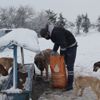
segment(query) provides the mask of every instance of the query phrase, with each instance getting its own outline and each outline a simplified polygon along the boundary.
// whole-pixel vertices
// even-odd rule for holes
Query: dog
[[[74,86],[75,84],[74,93],[77,97],[78,93],[79,93],[79,96],[82,96],[85,88],[90,87],[91,87],[92,91],[93,90],[97,97],[97,100],[100,100],[100,80],[94,77],[88,76],[78,76],[76,79],[75,77]],[[79,91],[79,89],[80,90],[80,94]]]
[[[8,73],[2,64],[0,64],[0,74],[3,76],[7,76],[8,74]]]
[[[47,49],[40,52],[41,53],[36,54],[34,58],[34,62],[37,67],[40,71],[41,72],[41,76],[43,76],[43,72],[45,68],[46,74],[46,79],[48,79],[48,66],[50,63],[50,57],[51,49]]]
[[[7,57],[3,57],[1,58],[0,59],[0,64],[3,65],[7,72],[9,69],[9,68],[13,66],[13,58]]]
[[[95,63],[94,63],[93,67],[93,71],[96,72],[100,69],[100,61],[99,61]]]
[[[13,67],[13,58],[7,57],[3,57],[1,58],[0,59],[0,74],[4,76],[8,75],[9,69]],[[26,72],[21,72],[20,70],[21,66],[22,65],[18,63],[18,80],[19,78],[18,87],[19,89],[23,89],[24,85],[25,81],[26,83],[26,78],[28,77],[28,73]]]
[[[19,81],[18,86],[19,89],[23,89],[24,87],[25,81],[26,83],[26,78],[28,77],[28,73],[26,72],[24,72],[18,71],[18,77]]]

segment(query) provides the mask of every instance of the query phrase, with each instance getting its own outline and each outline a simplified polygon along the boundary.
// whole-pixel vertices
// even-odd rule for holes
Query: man
[[[65,28],[55,27],[51,24],[49,25],[47,25],[46,28],[41,29],[40,33],[41,37],[42,37],[48,40],[49,39],[51,39],[54,44],[53,51],[52,49],[52,54],[56,53],[59,47],[60,47],[60,54],[64,56],[65,62],[67,66],[68,72],[68,80],[67,91],[72,90],[73,88],[74,72],[74,64],[76,56],[77,47],[77,43],[75,38],[70,31],[63,29]]]

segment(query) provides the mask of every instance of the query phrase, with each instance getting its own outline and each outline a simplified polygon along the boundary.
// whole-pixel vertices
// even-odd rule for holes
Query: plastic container
[[[56,56],[50,56],[50,61],[51,75],[51,84],[53,88],[57,88],[62,89],[66,87],[68,82],[68,73],[66,73],[66,70],[64,61],[64,57],[59,55],[54,55]]]
[[[27,100],[31,99],[29,97],[29,92],[17,93],[10,93],[2,92],[0,95],[0,100]],[[3,99],[1,99],[1,98],[2,98]]]

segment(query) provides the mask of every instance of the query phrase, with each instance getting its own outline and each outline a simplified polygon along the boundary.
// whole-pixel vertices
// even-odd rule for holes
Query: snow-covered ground
[[[87,75],[91,75],[95,77],[100,79],[100,72],[96,72],[95,75],[92,70],[93,70],[93,64],[98,61],[100,61],[100,33],[96,32],[92,32],[87,35],[83,35],[79,36],[76,37],[78,43],[77,54],[75,64],[75,73]],[[83,97],[79,97],[75,99],[71,99],[70,97],[72,94],[73,93],[63,92],[65,93],[60,92],[56,93],[55,92],[49,93],[48,97],[47,98],[45,94],[43,94],[39,100],[95,100],[95,96],[93,92],[91,90],[87,89],[85,92]],[[38,38],[39,42],[40,50],[45,50],[43,49],[51,48],[52,50],[53,44],[50,40],[46,40],[42,38]],[[31,51],[25,50],[24,48],[25,62],[26,63],[33,63],[34,61],[34,57],[36,53]],[[12,58],[12,50],[7,50],[7,48],[4,52],[0,52],[0,57],[5,56],[9,57],[11,56]],[[21,57],[19,51],[18,54],[18,62],[21,62]],[[22,38],[24,38],[23,36]],[[38,73],[38,70],[37,71]]]

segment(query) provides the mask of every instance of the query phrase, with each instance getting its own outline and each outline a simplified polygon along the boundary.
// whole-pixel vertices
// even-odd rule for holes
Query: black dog
[[[95,63],[94,63],[93,67],[93,71],[96,72],[99,70],[100,66],[100,61],[99,61]]]

